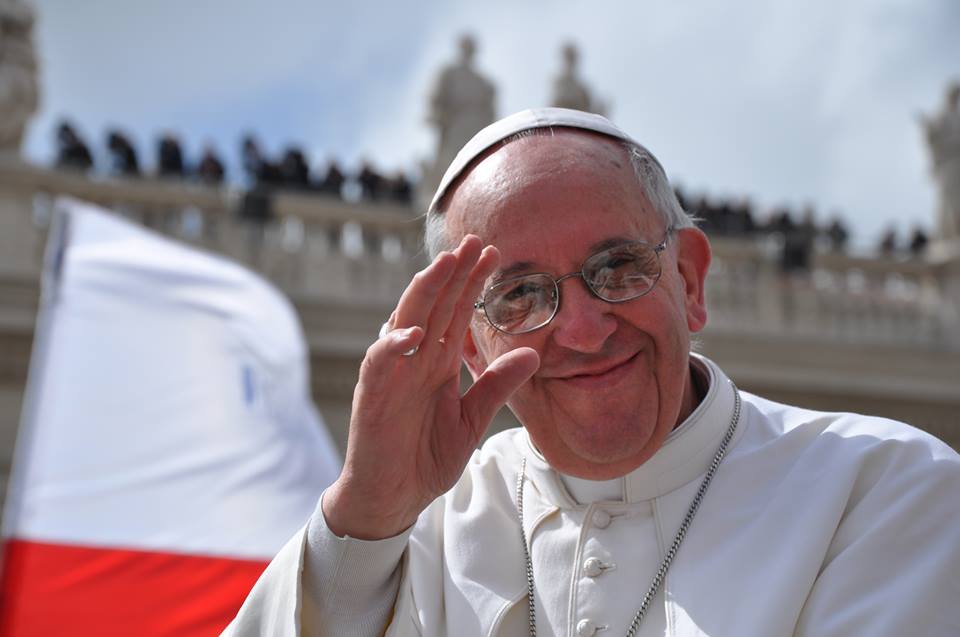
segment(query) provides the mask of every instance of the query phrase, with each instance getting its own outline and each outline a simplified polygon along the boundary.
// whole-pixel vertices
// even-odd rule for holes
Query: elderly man
[[[901,423],[849,414],[818,413],[774,403],[739,391],[714,362],[690,352],[690,337],[707,323],[703,286],[710,260],[709,242],[680,209],[659,163],[648,151],[602,117],[563,109],[525,111],[490,125],[466,145],[449,168],[429,209],[426,238],[434,261],[414,278],[361,367],[343,473],[325,493],[310,523],[274,559],[227,632],[246,635],[723,635],[738,636],[960,635],[960,457],[940,442]],[[474,450],[496,410],[506,402],[524,427],[499,434]],[[458,391],[461,360],[475,379],[467,393]]]

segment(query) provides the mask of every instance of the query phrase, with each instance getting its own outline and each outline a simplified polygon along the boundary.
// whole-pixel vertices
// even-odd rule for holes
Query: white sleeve
[[[805,603],[797,625],[796,637],[838,637],[852,635],[879,637],[918,635],[933,637],[954,637],[960,634],[960,488],[960,459],[952,452],[938,453],[920,445],[911,445],[915,462],[906,463],[888,462],[867,466],[861,474],[860,485],[851,495],[844,518],[836,530],[826,559]]]
[[[389,622],[397,598],[401,576],[400,563],[413,527],[391,538],[375,541],[366,541],[348,537],[338,537],[327,526],[320,503],[308,523],[302,584],[302,634],[321,637],[332,636],[362,637],[382,635]]]

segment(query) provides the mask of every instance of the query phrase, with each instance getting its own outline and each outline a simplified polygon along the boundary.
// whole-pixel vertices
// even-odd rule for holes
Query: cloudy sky
[[[960,76],[960,4],[955,0],[750,0],[711,2],[704,0],[488,1],[474,4],[420,0],[356,3],[304,0],[243,1],[231,0],[35,0],[44,105],[28,136],[25,152],[36,161],[49,161],[53,153],[53,124],[68,116],[94,146],[101,146],[108,126],[127,130],[150,164],[157,135],[168,129],[179,133],[191,158],[209,141],[234,162],[241,133],[254,130],[271,153],[300,142],[318,164],[333,155],[353,166],[366,156],[383,170],[413,169],[432,152],[435,137],[425,123],[427,93],[438,68],[455,58],[457,35],[470,30],[479,39],[478,68],[497,84],[500,115],[549,102],[551,78],[560,71],[560,44],[574,40],[582,50],[582,74],[595,93],[612,104],[611,118],[658,154],[673,179],[693,193],[751,198],[758,207],[814,205],[822,221],[839,210],[851,225],[858,245],[871,245],[890,224],[905,234],[915,225],[933,226],[935,195],[918,115],[940,109],[947,81]]]

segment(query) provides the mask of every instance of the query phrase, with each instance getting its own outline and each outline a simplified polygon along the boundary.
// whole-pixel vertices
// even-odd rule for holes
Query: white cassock
[[[614,637],[625,633],[732,419],[734,386],[713,362],[697,356],[693,362],[710,377],[710,390],[694,413],[672,433],[654,457],[623,479],[599,482],[560,476],[540,457],[521,428],[497,434],[475,453],[455,488],[431,504],[411,530],[388,540],[369,542],[332,536],[318,510],[307,527],[291,540],[263,575],[226,634],[236,635],[301,635],[370,635],[385,634],[464,637],[528,635],[525,569],[514,490],[522,458],[526,458],[523,529],[530,540],[535,583],[537,635]],[[735,436],[638,635],[767,637],[808,636],[960,636],[960,456],[940,441],[900,422],[852,414],[815,412],[779,404],[742,392],[742,413]]]

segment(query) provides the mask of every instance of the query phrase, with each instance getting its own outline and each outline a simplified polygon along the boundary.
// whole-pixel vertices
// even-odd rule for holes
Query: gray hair
[[[645,196],[654,208],[659,212],[668,228],[680,229],[695,226],[694,219],[683,210],[659,161],[647,150],[638,144],[618,140],[626,151]],[[447,236],[444,215],[449,198],[449,193],[426,214],[424,242],[427,253],[432,260],[442,251],[456,248],[456,242]],[[529,136],[553,136],[553,127],[522,130],[502,140],[499,147]],[[455,190],[455,185],[448,190]]]

